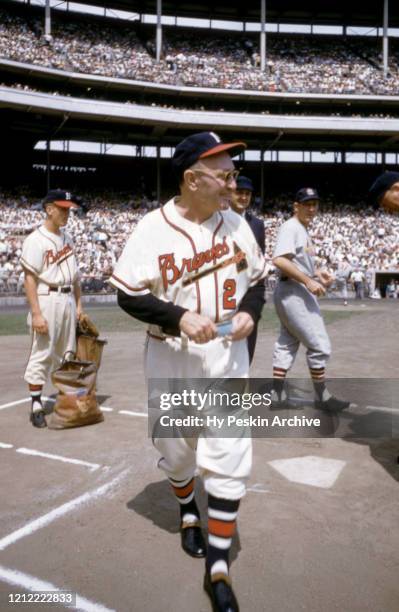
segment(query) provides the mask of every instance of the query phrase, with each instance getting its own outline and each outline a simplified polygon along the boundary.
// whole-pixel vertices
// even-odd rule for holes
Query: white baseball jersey
[[[76,279],[78,274],[76,261],[73,250],[73,244],[71,239],[62,229],[60,235],[55,234],[47,230],[45,226],[41,226],[30,234],[24,242],[20,261],[23,267],[33,273],[37,277],[39,282],[46,285],[63,286],[72,285]]]
[[[245,219],[230,210],[216,213],[199,225],[181,217],[172,198],[165,206],[146,215],[140,222],[129,239],[112,275],[111,283],[132,297],[151,293],[160,299],[209,317],[215,322],[231,319],[237,311],[241,301],[250,286],[254,285],[266,275],[265,260]],[[193,474],[197,466],[203,478],[206,491],[218,497],[238,500],[245,492],[245,482],[251,467],[251,437],[218,439],[212,437],[200,439],[195,450],[185,438],[158,438],[155,434],[154,443],[162,456],[159,466],[169,477],[177,480]],[[249,367],[248,353],[246,339],[234,342],[220,336],[204,344],[197,344],[191,341],[184,343],[184,338],[165,337],[163,342],[157,335],[148,339],[146,355],[146,373],[161,378],[248,377]],[[159,328],[150,325],[150,331],[159,334]]]
[[[274,251],[273,257],[290,255],[294,264],[303,272],[312,278],[315,271],[313,256],[314,252],[309,235],[304,225],[295,217],[292,217],[282,225],[278,233],[276,245]]]
[[[354,282],[363,282],[365,277],[364,276],[363,272],[359,271],[353,271],[351,275],[351,280]]]
[[[266,276],[265,260],[249,226],[243,217],[230,210],[215,213],[201,224],[193,223],[180,215],[172,198],[165,206],[146,215],[139,223],[129,239],[111,277],[112,284],[132,297],[151,293],[157,297],[209,317],[216,323],[230,319],[237,311],[241,301],[248,289]]]

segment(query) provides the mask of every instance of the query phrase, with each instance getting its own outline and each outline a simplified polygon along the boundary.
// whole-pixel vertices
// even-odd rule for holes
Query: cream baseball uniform
[[[35,275],[37,279],[37,293],[42,314],[48,324],[48,334],[38,334],[31,329],[32,339],[32,346],[24,378],[30,385],[44,385],[51,371],[57,368],[65,352],[75,350],[76,322],[76,306],[73,288],[73,284],[77,278],[77,266],[70,237],[62,229],[59,235],[53,233],[42,226],[29,235],[24,242],[20,261],[23,267]],[[28,323],[31,327],[31,314],[28,314]],[[49,289],[57,287],[58,291]]]
[[[201,224],[194,223],[180,216],[173,198],[163,207],[148,214],[142,219],[129,239],[111,277],[112,284],[128,295],[141,296],[151,293],[158,298],[211,318],[216,323],[227,321],[237,313],[242,299],[249,288],[265,277],[265,260],[246,221],[231,210],[215,213]],[[181,438],[155,438],[154,443],[163,456],[158,464],[171,479],[183,480],[193,475],[196,466],[203,477],[206,490],[214,496],[229,499],[239,499],[245,494],[245,481],[250,472],[252,453],[250,437],[234,438],[207,438],[199,436],[197,448],[192,440]],[[146,354],[146,378],[248,378],[249,362],[246,339],[233,342],[221,336],[205,344],[197,344],[184,337],[169,336],[158,326],[150,325]]]

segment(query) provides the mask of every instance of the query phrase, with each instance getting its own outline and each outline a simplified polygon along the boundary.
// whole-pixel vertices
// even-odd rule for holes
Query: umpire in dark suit
[[[265,233],[264,224],[262,220],[256,217],[253,213],[248,210],[251,204],[254,188],[251,179],[244,176],[239,175],[236,180],[237,186],[231,207],[238,214],[243,215],[248,223],[263,254],[265,254]],[[255,349],[257,334],[257,325],[247,339],[250,363],[252,363]]]

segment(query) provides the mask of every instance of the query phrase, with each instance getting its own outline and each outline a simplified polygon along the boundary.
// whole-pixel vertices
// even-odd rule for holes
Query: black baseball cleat
[[[271,403],[269,409],[270,411],[276,410],[291,409],[295,409],[298,407],[290,400],[285,391],[278,393],[273,388],[270,394]]]
[[[350,406],[350,402],[338,399],[332,395],[330,398],[324,401],[315,400],[314,404],[316,409],[318,409],[336,412],[342,411]]]
[[[180,528],[181,536],[181,544],[184,551],[189,555],[195,558],[202,558],[206,556],[206,545],[199,522],[192,524],[184,524],[183,522]]]
[[[207,571],[204,578],[204,589],[211,600],[213,612],[239,612],[239,606],[233,590],[231,584],[229,577],[224,574],[216,574],[211,578]]]
[[[43,428],[47,426],[44,410],[38,410],[36,411],[31,411],[30,416],[30,420],[33,426],[39,428]]]

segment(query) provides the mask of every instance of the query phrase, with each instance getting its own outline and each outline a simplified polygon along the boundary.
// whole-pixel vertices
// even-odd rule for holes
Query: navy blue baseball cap
[[[183,176],[184,172],[199,160],[215,155],[225,151],[229,153],[232,158],[246,148],[246,144],[242,142],[223,143],[220,137],[214,132],[201,132],[189,136],[177,145],[172,160],[172,167],[179,181]]]
[[[320,200],[320,198],[316,190],[312,188],[302,188],[297,192],[295,197],[295,201],[299,203],[304,203],[308,201],[315,200]]]
[[[254,187],[252,182],[250,178],[241,175],[240,174],[236,180],[237,190],[243,190],[254,191]]]
[[[54,204],[60,207],[65,208],[73,208],[77,209],[81,204],[79,198],[75,196],[70,192],[59,189],[55,189],[49,191],[44,199],[43,198],[42,205],[44,209],[48,204]]]
[[[379,200],[395,183],[399,182],[399,173],[392,171],[387,171],[378,177],[372,185],[369,191],[368,196],[371,203],[377,204]]]

